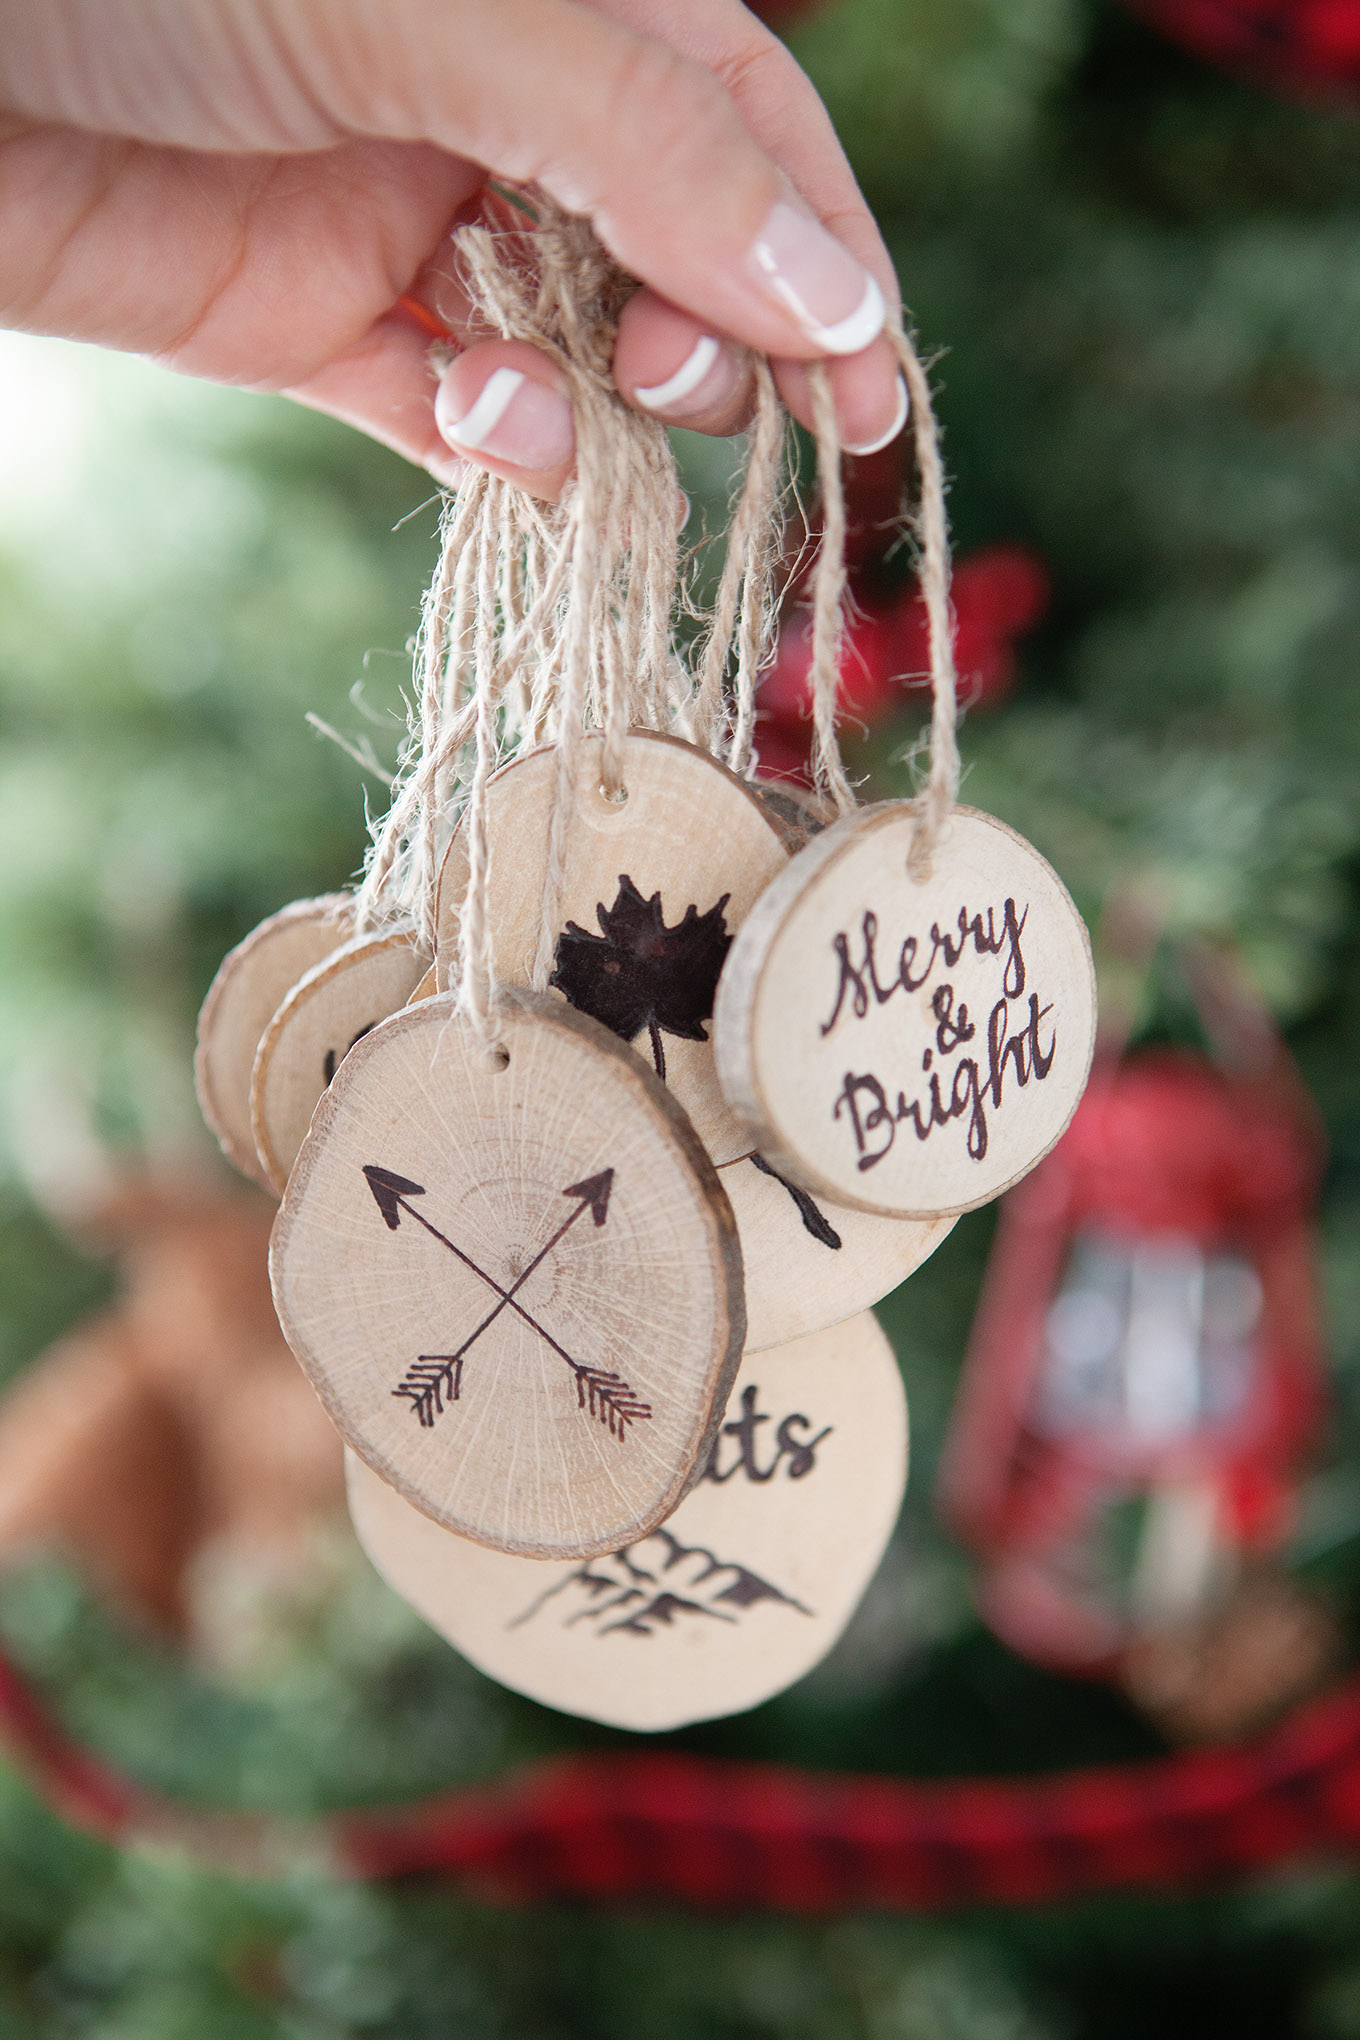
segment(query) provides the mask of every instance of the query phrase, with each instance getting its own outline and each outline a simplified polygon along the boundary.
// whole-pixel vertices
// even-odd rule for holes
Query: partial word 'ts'
[[[763,1465],[757,1438],[757,1428],[774,1420],[758,1409],[759,1388],[750,1384],[742,1392],[740,1416],[724,1424],[714,1444],[703,1478],[721,1485],[741,1473],[748,1480],[762,1484],[772,1480],[783,1465],[789,1479],[802,1479],[814,1470],[816,1449],[832,1431],[829,1425],[807,1437],[811,1420],[798,1412],[781,1419],[775,1432],[773,1456]],[[727,1439],[735,1441],[735,1454],[728,1453]]]

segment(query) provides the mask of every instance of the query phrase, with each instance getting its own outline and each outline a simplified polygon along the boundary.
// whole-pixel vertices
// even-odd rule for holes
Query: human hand
[[[750,415],[750,348],[769,354],[789,409],[810,423],[806,362],[827,359],[841,436],[852,450],[885,443],[905,421],[905,393],[881,323],[896,291],[891,265],[814,89],[783,48],[737,0],[174,0],[0,0],[0,323],[141,352],[183,372],[289,395],[355,424],[448,480],[466,456],[544,497],[558,495],[573,465],[572,416],[555,367],[532,347],[470,333],[448,254],[451,228],[474,214],[489,175],[540,185],[569,210],[587,214],[619,263],[643,281],[621,318],[613,368],[624,401],[695,430],[729,434]],[[462,347],[435,394],[427,363],[428,333],[397,305],[403,296],[429,307]]]

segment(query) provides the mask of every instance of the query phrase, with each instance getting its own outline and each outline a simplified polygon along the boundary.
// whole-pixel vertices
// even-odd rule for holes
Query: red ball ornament
[[[1360,0],[1127,0],[1132,9],[1169,38],[1213,62],[1245,74],[1258,84],[1292,93],[1350,92],[1360,88]]]

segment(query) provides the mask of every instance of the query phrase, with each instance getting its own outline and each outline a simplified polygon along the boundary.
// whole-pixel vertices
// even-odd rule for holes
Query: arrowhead
[[[564,1196],[579,1198],[590,1207],[594,1223],[598,1227],[605,1224],[612,1187],[614,1172],[612,1167],[594,1176],[567,1187],[563,1192]]]
[[[423,1186],[377,1165],[363,1165],[363,1172],[388,1228],[396,1230],[400,1222],[399,1201],[402,1196],[425,1195]]]

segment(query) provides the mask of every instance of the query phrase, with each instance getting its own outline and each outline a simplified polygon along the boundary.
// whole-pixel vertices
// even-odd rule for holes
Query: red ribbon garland
[[[436,1874],[497,1899],[670,1900],[703,1907],[826,1913],[864,1907],[915,1912],[983,1903],[1032,1904],[1118,1887],[1203,1885],[1293,1859],[1354,1850],[1360,1843],[1360,1677],[1352,1679],[1271,1731],[1242,1744],[1019,1780],[964,1779],[934,1783],[818,1773],[662,1752],[565,1758],[404,1808],[336,1815],[297,1833],[175,1806],[136,1786],[72,1743],[13,1666],[0,1657],[0,1742],[66,1822],[112,1844],[171,1837],[208,1859],[242,1866],[245,1831],[274,1836],[253,1867],[273,1867],[290,1839],[322,1850],[340,1874],[380,1879]]]

